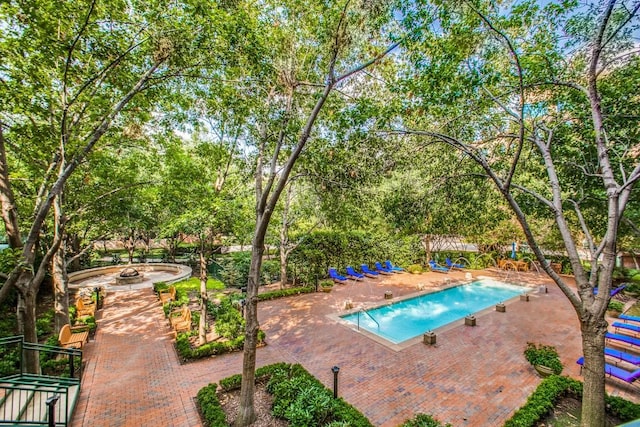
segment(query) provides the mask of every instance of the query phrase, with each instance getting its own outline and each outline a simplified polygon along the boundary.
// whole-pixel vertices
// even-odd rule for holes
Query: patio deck
[[[437,346],[428,346],[418,342],[398,351],[336,321],[332,315],[344,311],[344,301],[350,299],[355,306],[383,303],[385,291],[392,291],[395,298],[417,292],[419,288],[437,287],[464,278],[465,272],[452,272],[446,275],[435,273],[416,275],[405,274],[335,286],[331,293],[317,293],[263,302],[259,306],[259,318],[269,344],[257,351],[258,366],[282,361],[300,363],[330,388],[333,383],[332,365],[340,366],[339,395],[363,412],[375,426],[396,426],[419,412],[427,413],[454,426],[485,426],[502,425],[536,388],[540,379],[522,355],[527,340],[556,346],[566,369],[562,373],[579,379],[579,368],[575,362],[581,353],[578,321],[568,301],[548,278],[532,273],[510,273],[509,280],[547,285],[550,293],[531,296],[530,302],[510,301],[504,314],[489,310],[477,316],[477,326],[452,325],[437,330]],[[180,365],[172,341],[172,335],[155,296],[150,289],[108,294],[95,339],[85,346],[86,366],[83,385],[72,426],[201,426],[194,397],[203,386],[241,371],[242,353],[230,354]],[[608,392],[639,402],[637,391],[607,382]],[[506,273],[495,270],[472,273],[504,278]]]

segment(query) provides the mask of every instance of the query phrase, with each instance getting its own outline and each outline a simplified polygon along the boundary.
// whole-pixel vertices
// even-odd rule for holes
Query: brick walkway
[[[365,414],[375,426],[396,426],[421,411],[456,426],[487,426],[502,425],[533,391],[540,380],[521,354],[527,341],[556,345],[565,368],[564,374],[579,378],[579,368],[574,362],[581,354],[578,321],[568,301],[554,285],[549,285],[549,294],[534,295],[529,302],[516,300],[508,303],[506,313],[498,313],[493,310],[477,315],[477,327],[458,325],[437,330],[437,346],[426,346],[419,342],[400,351],[396,351],[336,321],[330,315],[341,312],[345,300],[350,299],[356,306],[383,302],[383,293],[389,289],[397,297],[417,292],[417,283],[422,287],[443,285],[445,280],[461,278],[463,273],[444,275],[430,273],[417,276],[403,274],[381,280],[337,286],[331,293],[318,293],[260,303],[259,317],[269,345],[258,350],[258,366],[281,361],[300,363],[330,388],[333,382],[332,366],[339,365],[339,394]],[[110,293],[101,314],[96,338],[86,346],[83,388],[73,420],[72,426],[201,426],[193,398],[203,386],[241,371],[242,353],[230,354],[183,365],[179,363],[173,344],[172,335],[155,296],[150,289]],[[639,401],[637,391],[614,388],[607,381],[608,392]],[[519,273],[517,280],[551,283],[535,275]]]

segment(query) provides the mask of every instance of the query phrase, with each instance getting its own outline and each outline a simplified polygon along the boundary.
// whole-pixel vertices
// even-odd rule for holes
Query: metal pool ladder
[[[358,312],[357,326],[359,331],[360,329],[360,313],[362,313],[366,314],[369,318],[375,322],[378,328],[379,329],[380,329],[380,325],[379,324],[374,317],[363,308],[360,308],[361,309]]]

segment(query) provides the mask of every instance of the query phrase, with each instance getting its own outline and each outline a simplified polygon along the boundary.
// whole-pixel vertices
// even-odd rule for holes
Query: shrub
[[[563,367],[558,355],[557,350],[552,346],[542,345],[537,346],[535,343],[528,342],[524,354],[526,359],[533,365],[538,365],[545,366],[552,369],[555,374],[561,374]]]
[[[507,420],[503,427],[532,427],[554,407],[556,401],[565,394],[575,395],[578,399],[582,397],[583,384],[579,381],[567,377],[555,375],[551,375],[542,381],[532,395],[530,395],[525,405],[516,411],[511,419]],[[609,412],[613,415],[618,417],[624,422],[634,420],[640,418],[640,405],[630,402],[618,397],[605,395],[605,402]]]
[[[410,265],[406,268],[407,272],[415,274],[424,272],[423,271],[423,269],[421,265],[419,264],[414,264]]]
[[[323,384],[310,374],[300,365],[281,365],[273,370],[271,377],[267,385],[267,390],[274,395],[273,410],[274,415],[286,418],[292,426],[313,426],[334,423],[342,423],[355,427],[370,427],[370,423],[361,413],[341,399],[334,399],[331,391],[326,388]]]
[[[334,283],[332,280],[322,280],[319,282],[319,286],[322,287],[333,287]]]
[[[251,257],[251,252],[237,252],[224,257],[218,258],[216,261],[221,267],[218,272],[221,279],[228,287],[243,287],[248,283],[248,279]]]
[[[312,293],[316,290],[312,287],[299,287],[297,288],[292,288],[267,292],[258,295],[258,300],[261,301],[269,300],[289,296],[294,295],[298,295],[304,293]]]
[[[53,327],[54,309],[49,309],[38,317],[36,321],[36,332],[38,337],[41,338],[47,335],[50,335],[53,331]]]
[[[622,312],[624,308],[624,303],[620,302],[622,301],[613,300],[609,302],[608,309],[609,310],[618,312]]]
[[[97,325],[95,317],[91,316],[88,316],[81,319],[76,320],[74,326],[86,325],[91,333],[95,332],[96,328],[97,330]]]
[[[225,378],[220,381],[220,386],[223,391],[229,391],[237,389],[241,387],[242,374],[237,374],[232,376]]]
[[[225,415],[216,393],[217,385],[213,383],[199,390],[196,398],[206,425],[209,427],[227,427]]]
[[[414,418],[407,421],[400,426],[401,427],[451,427],[451,424],[448,423],[443,425],[442,423],[431,416],[426,414],[417,414]]]
[[[198,333],[194,331],[189,333],[182,333],[177,335],[176,342],[176,349],[180,357],[184,360],[197,359],[241,350],[244,345],[244,335],[241,335],[233,339],[226,341],[219,341],[209,342],[201,346],[194,348],[190,346],[189,336]],[[258,332],[258,344],[264,343],[265,335],[264,331],[260,330]]]
[[[624,290],[625,293],[635,294],[640,293],[640,283],[626,283],[626,287]]]
[[[229,298],[223,298],[219,305],[211,305],[209,306],[211,314],[215,317],[215,329],[218,334],[227,339],[232,339],[240,335],[244,329],[245,321],[240,311],[235,307]]]
[[[280,260],[266,260],[262,263],[261,272],[261,284],[270,284],[279,280],[280,280]]]

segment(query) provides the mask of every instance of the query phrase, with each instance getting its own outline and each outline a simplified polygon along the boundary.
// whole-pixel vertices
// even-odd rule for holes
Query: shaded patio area
[[[471,273],[538,285],[546,284],[550,292],[532,295],[529,301],[510,301],[504,314],[489,309],[477,316],[477,326],[450,325],[437,330],[437,346],[426,346],[420,340],[398,351],[335,320],[334,314],[344,312],[345,301],[349,300],[357,307],[384,303],[384,293],[390,290],[396,298],[433,287],[440,287],[465,278],[466,272],[411,274],[404,274],[334,286],[331,293],[317,293],[263,302],[259,306],[259,319],[269,344],[258,350],[258,366],[281,361],[300,363],[330,388],[333,383],[332,366],[340,366],[339,395],[363,412],[375,426],[396,426],[421,411],[456,426],[502,425],[535,389],[540,379],[524,358],[523,351],[527,341],[555,345],[565,367],[562,373],[579,379],[579,368],[575,362],[581,353],[578,321],[568,301],[546,276],[529,273],[503,272],[496,270]],[[209,383],[241,372],[242,353],[230,354],[180,365],[172,341],[172,335],[155,296],[150,289],[108,294],[95,340],[86,345],[87,366],[81,395],[73,422],[74,426],[112,426],[137,425],[200,426],[194,398],[198,390]],[[638,402],[637,392],[607,381],[607,391]]]

